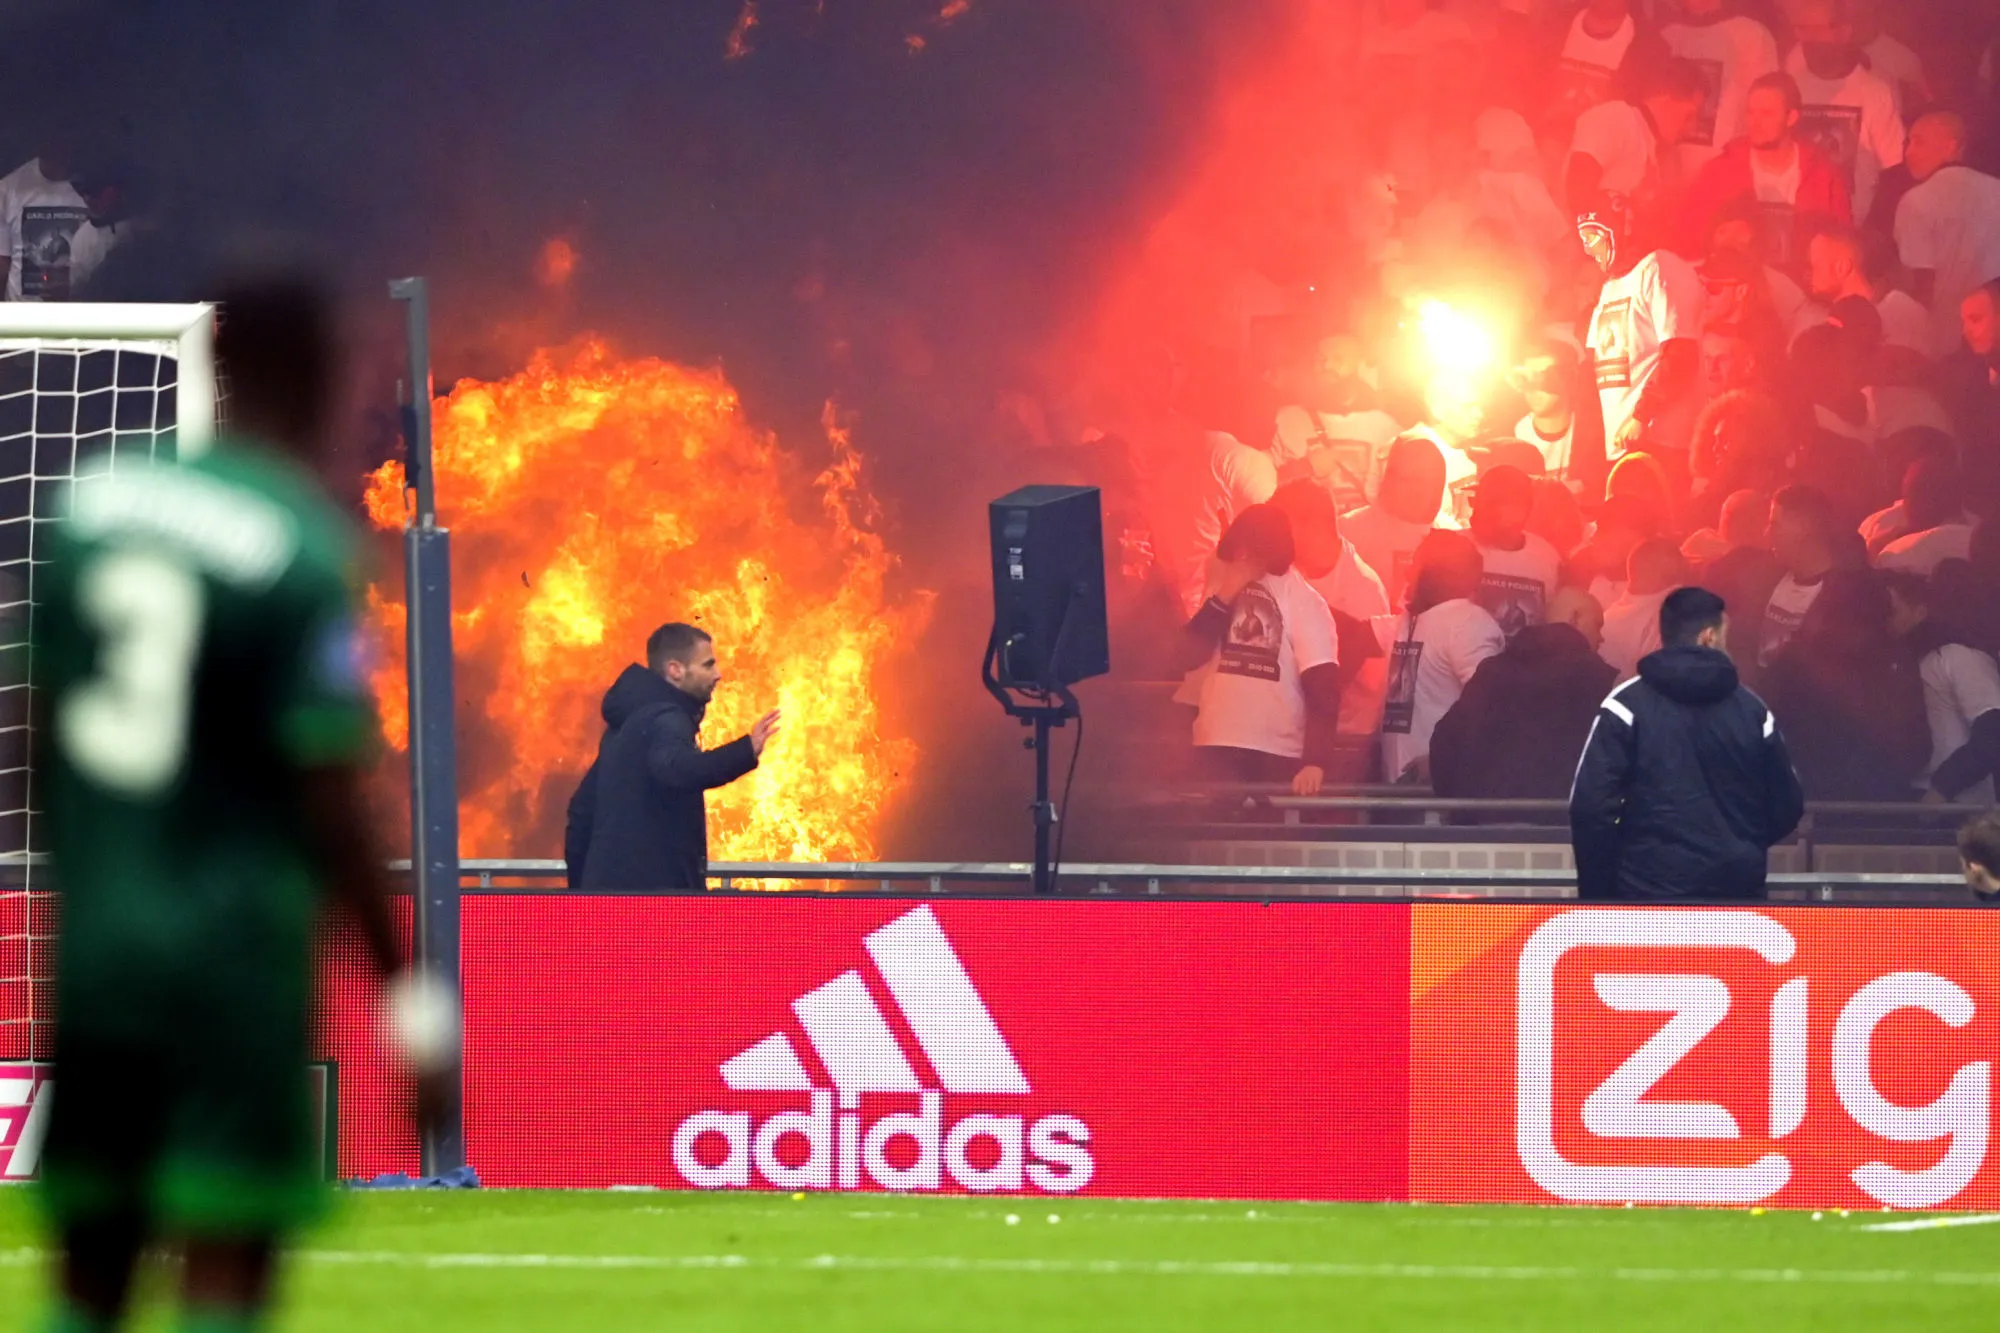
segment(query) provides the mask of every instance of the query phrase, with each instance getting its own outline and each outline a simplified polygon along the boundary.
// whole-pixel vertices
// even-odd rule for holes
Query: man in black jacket
[[[1433,789],[1439,797],[1478,799],[1564,799],[1601,699],[1617,679],[1615,670],[1598,655],[1604,611],[1589,593],[1566,587],[1548,604],[1547,623],[1520,629],[1503,652],[1480,663],[1458,700],[1438,723],[1429,749]]]
[[[1590,732],[1571,792],[1569,809],[1581,899],[1754,899],[1763,897],[1769,848],[1792,832],[1804,812],[1803,793],[1774,717],[1758,697],[1742,686],[1726,651],[1725,603],[1701,588],[1681,588],[1667,596],[1660,613],[1663,648],[1641,660],[1638,675],[1607,695]]]
[[[755,768],[781,717],[775,709],[761,718],[748,734],[714,750],[702,751],[696,738],[706,707],[721,678],[711,636],[689,625],[671,622],[653,633],[647,644],[647,667],[628,666],[606,694],[601,710],[607,726],[598,757],[581,781],[569,809],[564,851],[571,886],[590,889],[697,889],[705,887],[707,867],[705,791],[731,783]]]

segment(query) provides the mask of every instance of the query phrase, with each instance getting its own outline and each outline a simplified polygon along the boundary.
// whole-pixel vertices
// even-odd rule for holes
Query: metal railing
[[[1283,813],[1285,824],[1298,824],[1302,813],[1315,810],[1405,814],[1535,814],[1567,819],[1568,802],[1560,799],[1441,798],[1421,788],[1373,784],[1328,790],[1313,796],[1297,796],[1283,784],[1190,785],[1152,794],[1140,803],[1157,807],[1177,807],[1239,800],[1247,807],[1269,808]],[[1806,817],[1861,817],[1928,822],[1943,818],[1960,821],[1985,812],[1991,807],[1967,803],[1932,804],[1914,800],[1906,802],[1808,801]]]
[[[1189,865],[1130,863],[1075,863],[1062,866],[1061,887],[1066,896],[1115,897],[1201,896],[1202,889],[1235,891],[1228,896],[1257,896],[1262,889],[1277,897],[1341,897],[1571,899],[1576,891],[1573,872],[1547,871]],[[1024,896],[1033,877],[1028,863],[855,862],[851,863],[717,863],[710,863],[710,875],[726,892],[769,881],[870,886],[862,891],[892,894],[918,891],[939,894],[961,886],[1001,886]],[[1779,900],[1832,902],[1868,898],[1963,896],[1968,893],[1957,875],[1782,873],[1769,876],[1771,895]],[[473,890],[508,891],[500,881],[525,881],[532,885],[565,879],[562,861],[502,858],[461,860],[461,874]],[[409,861],[391,862],[391,869],[407,874]],[[658,890],[663,897],[701,890]]]

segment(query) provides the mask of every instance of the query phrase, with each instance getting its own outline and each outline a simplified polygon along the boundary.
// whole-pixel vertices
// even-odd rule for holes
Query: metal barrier
[[[1156,794],[1141,803],[1158,808],[1240,800],[1247,806],[1263,807],[1282,812],[1285,824],[1299,824],[1301,813],[1315,810],[1407,814],[1542,814],[1567,820],[1568,802],[1560,799],[1494,799],[1438,797],[1419,787],[1374,785],[1340,788],[1312,796],[1294,796],[1289,786],[1278,784],[1188,786]],[[1914,800],[1907,802],[1808,801],[1806,818],[1838,816],[1933,821],[1945,817],[1959,822],[1991,808],[1981,804],[1933,804]]]
[[[1360,870],[1285,866],[1235,866],[1122,863],[1078,863],[1062,866],[1062,888],[1094,897],[1166,897],[1203,896],[1476,898],[1565,900],[1575,897],[1574,876],[1566,872],[1381,869]],[[999,886],[1025,896],[1033,875],[1029,863],[862,862],[858,863],[715,863],[710,864],[711,879],[719,880],[724,891],[740,891],[745,883],[780,881],[873,886],[864,892],[907,894],[913,889],[940,895],[955,886]],[[1951,875],[1882,875],[1805,873],[1770,875],[1770,896],[1779,900],[1825,902],[1968,899],[1962,879]],[[461,873],[472,891],[508,891],[499,881],[560,882],[566,873],[561,860],[469,859],[461,861]],[[409,861],[391,862],[393,869],[407,874]],[[660,890],[663,894],[701,892],[697,890]]]

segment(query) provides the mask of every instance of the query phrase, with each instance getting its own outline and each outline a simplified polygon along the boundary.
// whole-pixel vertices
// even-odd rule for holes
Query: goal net
[[[128,465],[200,450],[214,436],[218,398],[213,359],[213,308],[206,305],[149,305],[0,303],[0,1060],[33,1060],[47,1055],[49,998],[44,992],[52,967],[55,903],[39,866],[42,838],[30,763],[36,740],[30,688],[37,570],[47,559],[48,529],[68,482]]]

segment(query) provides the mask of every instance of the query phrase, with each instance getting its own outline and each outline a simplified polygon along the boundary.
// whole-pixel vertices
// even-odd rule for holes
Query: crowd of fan
[[[1563,797],[1600,701],[1659,646],[1659,605],[1672,589],[1698,583],[1727,599],[1729,656],[1783,725],[1812,800],[1991,800],[2000,751],[2000,312],[2000,180],[1970,165],[1989,142],[1996,28],[1969,5],[1879,12],[1865,0],[1798,0],[1764,11],[1743,0],[1595,0],[1560,13],[1510,0],[1480,28],[1423,0],[1381,0],[1356,51],[1356,119],[1375,166],[1326,245],[1346,266],[1325,290],[1267,280],[1221,362],[1176,357],[1172,412],[1200,443],[1124,518],[1126,591],[1149,579],[1178,603],[1177,661],[1201,773],[1216,780],[1290,784],[1299,793],[1368,780],[1428,784],[1444,797]],[[1490,368],[1422,354],[1474,318],[1504,351]]]

